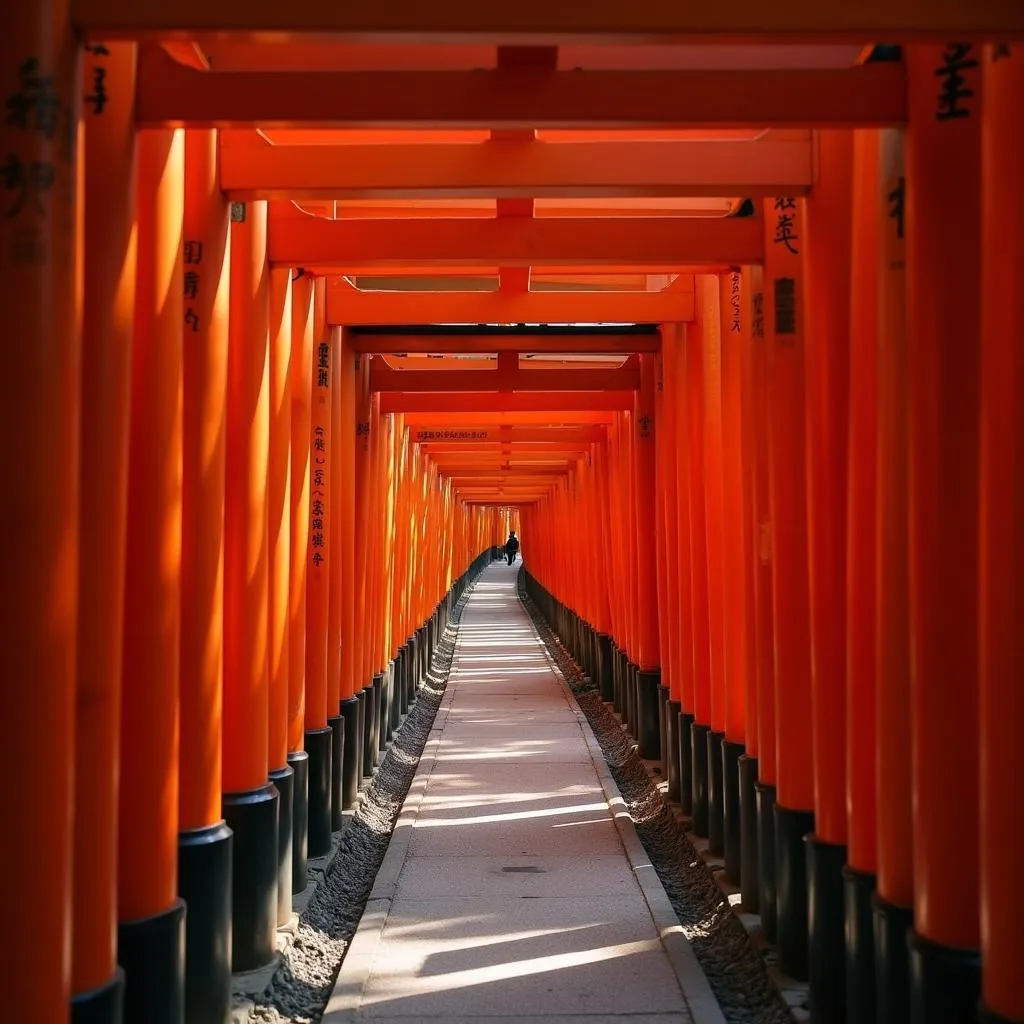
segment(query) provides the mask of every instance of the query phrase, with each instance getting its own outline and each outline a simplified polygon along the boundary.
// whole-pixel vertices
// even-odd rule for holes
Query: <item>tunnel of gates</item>
[[[1019,946],[1024,704],[1024,379],[1024,10],[1015,0],[803,6],[741,3],[695,12],[654,0],[604,10],[555,2],[508,16],[487,5],[391,0],[361,12],[314,0],[303,5],[38,0],[0,14],[5,116],[0,129],[0,280],[8,340],[0,394],[7,741],[5,1000],[24,1020],[172,1024],[225,1020],[231,974],[271,960],[275,928],[399,725],[462,592],[515,529],[529,591],[650,759],[663,761],[669,789],[760,918],[785,973],[808,980],[815,1021],[1024,1022]],[[559,44],[605,43],[852,44],[863,56],[817,64],[678,70],[559,70]],[[463,28],[457,44],[488,43],[491,63],[408,69]],[[677,217],[665,197],[696,196]],[[360,59],[384,40],[389,57]]]

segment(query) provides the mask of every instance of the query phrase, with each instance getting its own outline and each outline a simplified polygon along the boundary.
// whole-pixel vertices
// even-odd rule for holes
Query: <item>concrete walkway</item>
[[[638,840],[590,728],[515,595],[518,567],[497,563],[481,576],[463,612],[455,657],[445,696],[366,908],[323,1018],[330,1024],[359,1021],[507,1022],[669,1024],[722,1024],[722,1015]]]

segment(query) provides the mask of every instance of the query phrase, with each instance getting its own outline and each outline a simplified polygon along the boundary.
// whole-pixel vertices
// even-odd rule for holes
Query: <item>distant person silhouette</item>
[[[512,565],[515,559],[516,554],[519,549],[519,540],[517,539],[514,531],[510,531],[510,534],[504,548],[507,559],[508,565]]]

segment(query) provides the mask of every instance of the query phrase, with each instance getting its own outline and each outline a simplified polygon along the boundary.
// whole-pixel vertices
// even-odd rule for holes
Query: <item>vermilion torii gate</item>
[[[737,882],[789,975],[809,979],[812,1014],[830,1022],[1024,1022],[1019,971],[1022,670],[1022,350],[1024,7],[1016,0],[711,5],[383,0],[370,5],[42,0],[0,14],[4,115],[0,127],[0,276],[10,339],[2,389],[4,636],[12,764],[3,864],[9,919],[31,923],[33,942],[7,932],[7,1002],[32,1021],[223,1022],[231,975],[271,959],[276,927],[402,718],[453,601],[511,527],[523,532],[528,584],[648,756],[663,760],[670,790]]]

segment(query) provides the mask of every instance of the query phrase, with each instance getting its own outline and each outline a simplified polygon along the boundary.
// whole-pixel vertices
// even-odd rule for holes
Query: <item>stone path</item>
[[[324,1017],[328,1024],[401,1021],[470,1022],[673,1024],[722,1024],[721,1012],[635,832],[588,725],[516,597],[517,567],[495,562],[481,577],[463,613],[454,661],[445,696],[353,942],[348,951]]]

